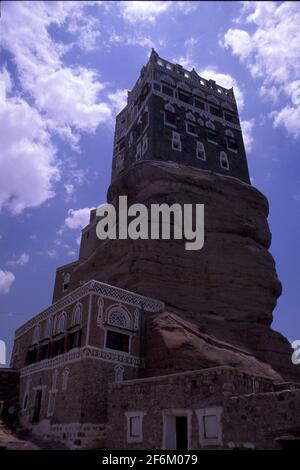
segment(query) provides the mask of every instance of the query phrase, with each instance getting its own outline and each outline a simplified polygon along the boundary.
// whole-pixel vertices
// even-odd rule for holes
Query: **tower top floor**
[[[198,75],[193,68],[190,72],[178,64],[174,64],[162,58],[152,49],[148,63],[142,67],[139,77],[132,90],[128,91],[127,104],[116,119],[112,173],[112,180],[122,171],[140,160],[174,161],[178,163],[193,166],[236,177],[250,184],[247,162],[236,102],[233,89],[222,87],[213,80],[208,80]]]

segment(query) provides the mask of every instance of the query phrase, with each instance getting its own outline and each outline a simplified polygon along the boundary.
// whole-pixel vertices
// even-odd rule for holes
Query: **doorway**
[[[163,413],[163,450],[175,450],[184,451],[190,449],[190,444],[191,414],[190,410],[179,409],[175,410],[168,410]]]
[[[42,398],[42,390],[37,390],[36,393],[35,397],[34,410],[32,420],[33,423],[38,422],[39,422],[40,418],[40,414]]]

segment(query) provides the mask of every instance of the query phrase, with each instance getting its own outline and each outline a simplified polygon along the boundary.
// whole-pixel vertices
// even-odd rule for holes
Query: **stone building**
[[[52,305],[16,330],[11,366],[20,375],[19,392],[20,419],[23,426],[48,439],[59,439],[72,448],[139,449],[273,449],[291,445],[300,438],[300,371],[291,361],[292,352],[289,342],[271,327],[273,310],[282,288],[269,250],[271,236],[267,222],[268,203],[265,197],[250,184],[247,163],[233,89],[228,90],[189,71],[165,61],[152,51],[148,64],[142,68],[140,77],[128,97],[127,107],[117,116],[111,182],[107,201],[117,206],[118,196],[127,195],[129,204],[139,202],[149,206],[153,203],[205,204],[205,242],[202,251],[185,251],[185,240],[99,240],[96,235],[97,211],[91,211],[90,223],[82,230],[79,260],[57,268]]]

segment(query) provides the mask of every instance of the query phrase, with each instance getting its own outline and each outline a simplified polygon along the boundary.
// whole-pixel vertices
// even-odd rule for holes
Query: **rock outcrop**
[[[235,363],[249,372],[256,370],[277,380],[300,380],[300,374],[291,361],[292,351],[288,341],[281,335],[271,329],[272,314],[281,291],[281,285],[276,273],[274,260],[268,250],[271,240],[271,236],[267,221],[268,203],[265,197],[255,188],[235,178],[172,163],[160,163],[151,161],[137,163],[119,177],[110,187],[108,193],[108,201],[117,206],[118,195],[128,195],[128,204],[142,203],[148,206],[153,203],[205,204],[205,240],[203,249],[196,251],[185,251],[185,240],[113,240],[99,241],[99,245],[87,260],[82,260],[72,274],[72,286],[76,288],[81,280],[95,279],[164,301],[169,311],[184,321],[189,320],[192,329],[201,333],[201,337],[194,334],[192,344],[198,343],[197,352],[190,366],[190,355],[186,346],[177,347],[176,360],[180,360],[183,368],[200,368],[209,364]],[[153,319],[155,335],[163,337],[166,348],[172,350],[172,336],[175,342],[177,333],[169,333],[167,341],[163,331],[172,316],[167,319]],[[234,349],[222,349],[220,341],[226,343]],[[154,338],[150,350],[156,350]],[[209,339],[216,342],[211,346]]]

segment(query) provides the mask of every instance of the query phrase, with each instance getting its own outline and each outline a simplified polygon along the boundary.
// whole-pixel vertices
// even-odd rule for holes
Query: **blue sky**
[[[300,339],[299,292],[300,270],[300,160],[299,156],[300,128],[300,4],[296,2],[93,2],[2,2],[0,66],[0,339],[6,341],[9,356],[15,328],[51,303],[55,267],[75,260],[78,254],[80,229],[87,223],[89,209],[105,202],[110,176],[115,115],[125,104],[126,90],[132,88],[153,46],[163,58],[180,63],[189,70],[193,67],[206,78],[212,78],[225,87],[234,86],[243,128],[252,183],[267,196],[270,204],[269,222],[273,236],[271,249],[283,287],[283,293],[274,314],[273,328],[282,332],[291,340]]]

